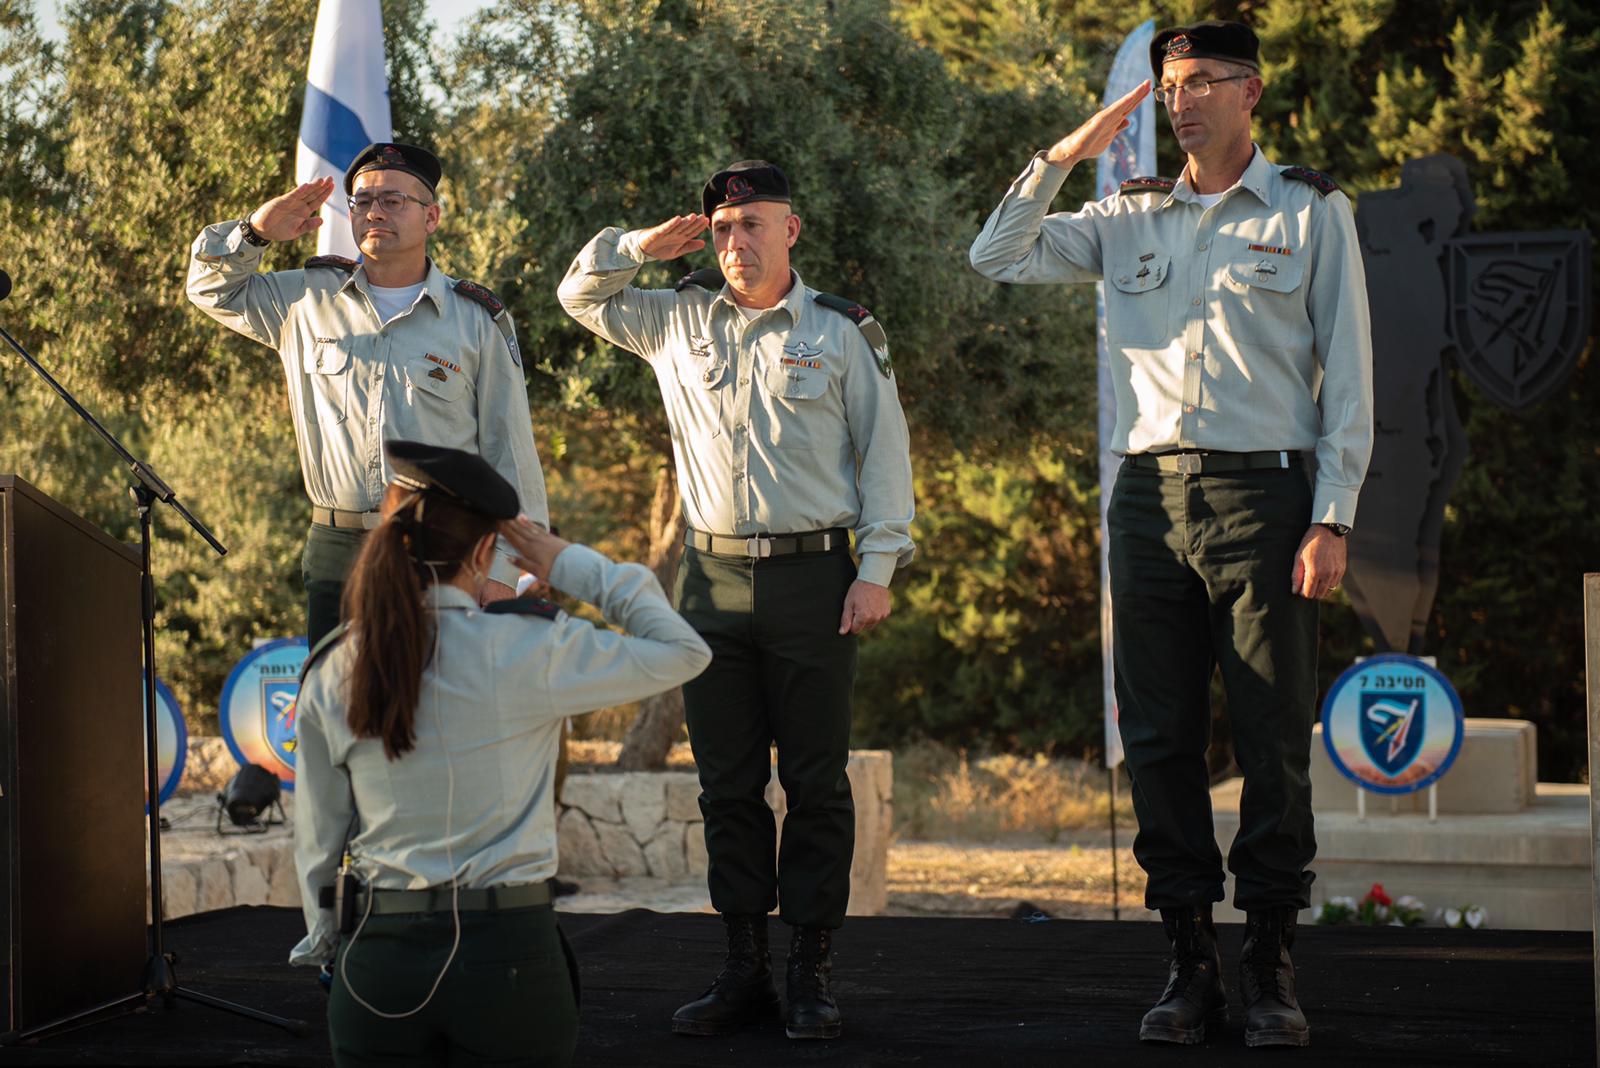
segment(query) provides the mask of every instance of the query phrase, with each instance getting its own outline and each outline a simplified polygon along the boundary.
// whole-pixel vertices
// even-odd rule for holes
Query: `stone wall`
[[[561,873],[578,878],[588,875],[621,878],[646,876],[674,882],[704,879],[707,866],[703,822],[698,803],[699,783],[693,771],[575,773],[568,776],[563,786],[558,824]],[[856,843],[851,875],[850,914],[871,915],[882,910],[886,902],[887,853],[892,831],[893,767],[889,751],[852,751],[848,767],[856,813]],[[766,789],[780,826],[786,805],[775,772]]]

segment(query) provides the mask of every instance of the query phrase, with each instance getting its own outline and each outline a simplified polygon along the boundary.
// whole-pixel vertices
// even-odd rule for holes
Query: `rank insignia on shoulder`
[[[308,259],[304,264],[304,269],[323,268],[332,268],[348,273],[352,273],[358,264],[355,260],[336,255],[321,255]]]
[[[1309,168],[1298,166],[1284,167],[1280,172],[1283,177],[1305,182],[1311,186],[1324,196],[1339,190],[1339,186],[1332,178],[1327,175]]]
[[[1169,193],[1175,188],[1176,180],[1167,178],[1146,176],[1128,179],[1120,184],[1118,192],[1125,195],[1144,193]]]
[[[856,323],[872,351],[878,369],[885,378],[892,378],[893,369],[886,334],[881,325],[864,306],[842,297],[826,293],[818,293],[815,298],[817,304],[842,314]]]
[[[557,619],[562,613],[562,609],[554,603],[544,598],[526,596],[493,602],[485,607],[484,611],[489,614],[508,614],[536,616],[551,620]]]
[[[505,311],[505,305],[494,293],[484,286],[465,280],[456,280],[451,287],[455,292],[484,307],[497,320]]]
[[[714,293],[719,291],[724,287],[725,281],[721,271],[715,268],[704,268],[692,272],[680,278],[674,287],[676,291],[681,291],[691,286],[700,288]]]

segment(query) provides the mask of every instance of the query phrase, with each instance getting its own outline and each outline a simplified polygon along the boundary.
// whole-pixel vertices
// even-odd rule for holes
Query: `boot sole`
[[[1176,1028],[1157,1025],[1141,1025],[1139,1036],[1141,1041],[1188,1045],[1200,1044],[1206,1041],[1208,1028],[1218,1032],[1226,1025],[1227,1015],[1225,1009],[1214,1012],[1206,1017],[1197,1027],[1190,1029]]]
[[[1310,1042],[1309,1030],[1295,1031],[1274,1029],[1268,1030],[1245,1031],[1245,1043],[1247,1047],[1265,1047],[1278,1046],[1301,1047],[1308,1046]]]
[[[800,1040],[822,1040],[838,1038],[842,1031],[842,1023],[834,1023],[798,1028],[785,1025],[785,1034],[789,1039]]]
[[[672,1033],[681,1035],[702,1037],[723,1035],[758,1026],[775,1022],[781,1019],[781,1003],[774,1002],[742,1017],[721,1021],[706,1021],[674,1017],[671,1022]]]

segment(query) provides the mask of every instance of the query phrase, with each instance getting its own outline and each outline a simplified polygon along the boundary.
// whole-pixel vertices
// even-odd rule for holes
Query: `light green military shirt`
[[[717,293],[690,284],[675,290],[645,290],[629,285],[647,258],[639,247],[641,232],[606,228],[579,253],[559,287],[559,298],[569,314],[601,337],[646,359],[656,372],[670,427],[685,518],[690,527],[704,533],[738,536],[804,533],[838,526],[854,529],[860,579],[885,586],[915,552],[909,529],[914,513],[908,433],[886,352],[875,353],[855,321],[820,304],[797,275],[783,301],[747,320],[725,286]]]
[[[486,307],[452,290],[452,280],[431,263],[421,293],[409,309],[385,324],[374,307],[364,269],[312,268],[265,273],[258,270],[265,248],[244,242],[234,221],[206,227],[194,243],[187,286],[191,301],[222,324],[277,351],[283,364],[305,486],[312,505],[354,512],[375,512],[393,475],[383,451],[384,440],[414,440],[479,454],[516,488],[524,515],[547,528],[548,510],[542,470],[534,441],[525,384],[508,319],[505,332]],[[520,574],[503,540],[490,577],[513,586]]]
[[[1117,416],[1112,449],[1122,454],[1184,449],[1231,451],[1314,450],[1317,465],[1311,521],[1354,525],[1357,500],[1370,457],[1373,434],[1371,333],[1363,267],[1350,203],[1341,191],[1322,193],[1307,182],[1286,177],[1257,150],[1237,184],[1207,210],[1185,176],[1169,191],[1118,193],[1070,213],[1046,214],[1069,172],[1037,156],[1007,192],[970,249],[973,268],[995,281],[1025,283],[1105,281],[1106,325]]]
[[[437,650],[421,676],[413,749],[391,762],[379,738],[355,738],[347,723],[348,676],[357,648],[347,637],[309,666],[297,699],[295,860],[308,935],[291,952],[291,963],[320,964],[332,958],[337,924],[332,910],[319,908],[319,889],[333,884],[347,841],[353,868],[365,883],[384,889],[421,889],[457,883],[462,889],[541,882],[556,874],[558,864],[554,780],[563,718],[663,693],[697,676],[712,659],[707,645],[671,607],[651,571],[636,563],[617,564],[586,546],[571,545],[558,554],[549,579],[553,587],[597,606],[614,631],[559,613],[555,618],[483,612],[469,593],[449,584],[429,587],[425,606],[437,626]]]

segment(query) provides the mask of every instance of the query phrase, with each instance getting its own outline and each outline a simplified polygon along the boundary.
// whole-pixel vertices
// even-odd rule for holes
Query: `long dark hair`
[[[459,506],[444,495],[423,490],[409,496],[391,516],[368,534],[342,594],[341,613],[350,625],[346,640],[356,643],[348,697],[348,724],[357,738],[382,738],[386,756],[391,762],[415,747],[415,715],[422,673],[431,658],[434,629],[422,602],[422,591],[433,582],[449,582],[466,566],[479,542],[495,528],[494,519]]]

